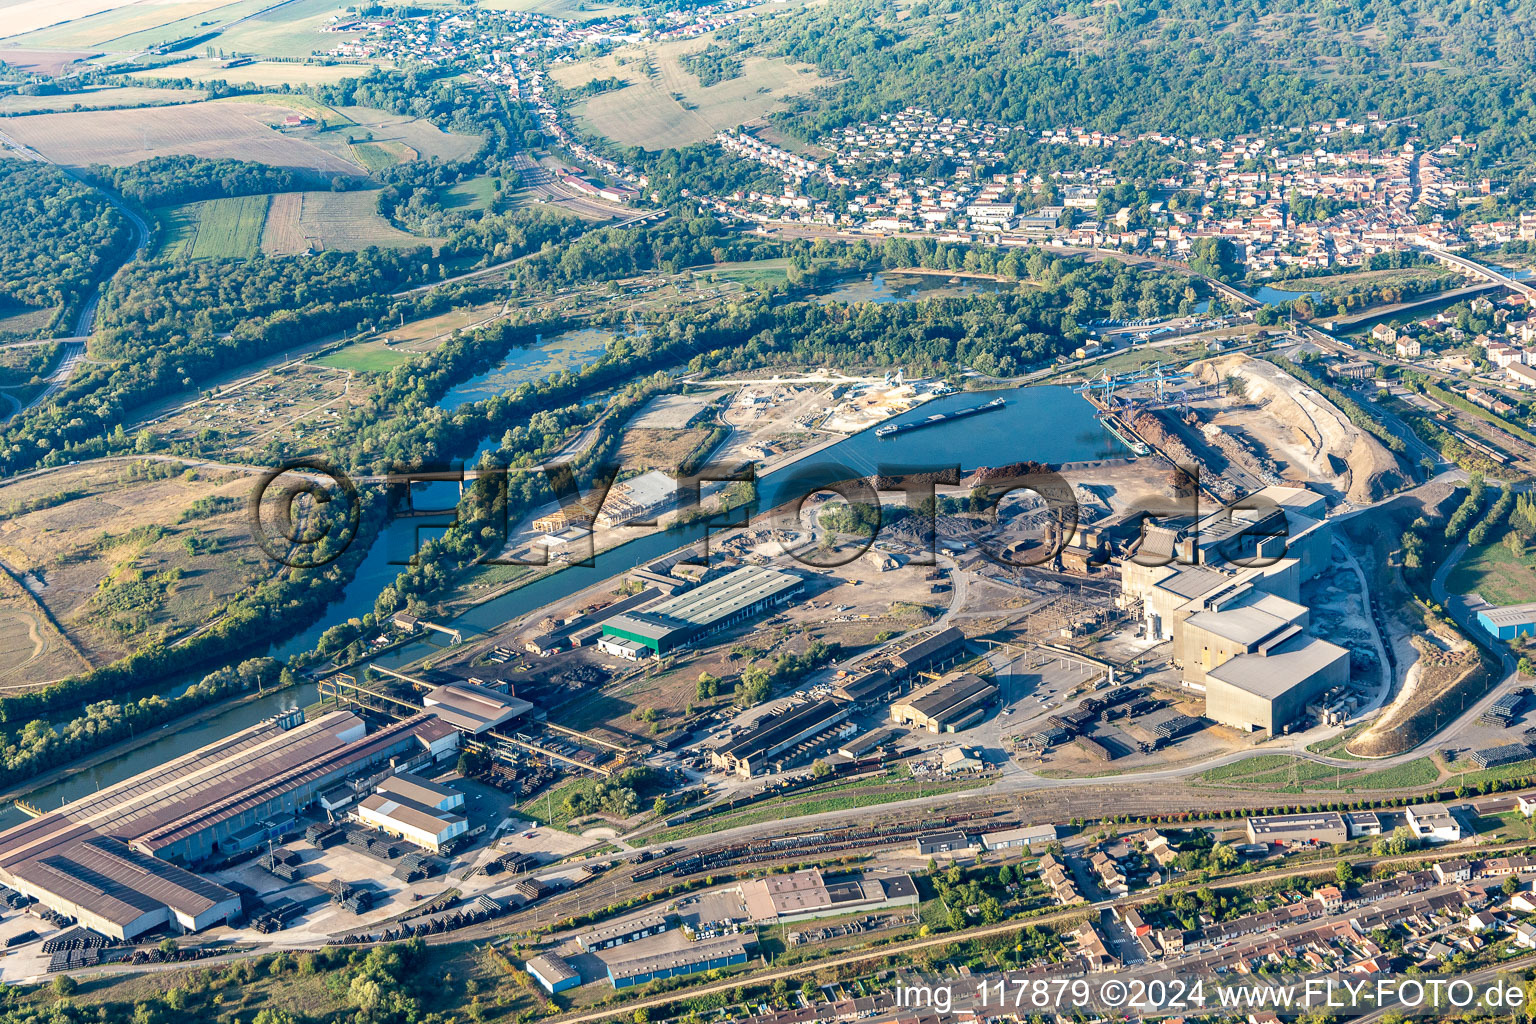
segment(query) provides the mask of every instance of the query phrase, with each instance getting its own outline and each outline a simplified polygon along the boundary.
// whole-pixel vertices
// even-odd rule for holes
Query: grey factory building
[[[0,882],[106,936],[125,940],[162,927],[189,933],[217,924],[240,910],[237,894],[197,875],[185,867],[251,850],[285,827],[323,790],[347,776],[397,763],[404,767],[449,754],[457,745],[458,733],[432,715],[419,715],[368,734],[362,718],[342,710],[305,722],[302,711],[280,716],[210,744],[0,834]]]
[[[872,913],[899,907],[916,908],[919,902],[916,884],[909,875],[902,873],[885,875],[865,874],[828,879],[818,870],[813,869],[745,881],[740,890],[753,921],[789,923],[856,913]]]
[[[936,733],[960,731],[980,720],[997,697],[999,690],[994,682],[968,672],[944,678],[918,689],[891,705],[892,719],[898,724],[910,725]]]
[[[499,692],[488,687],[466,682],[454,682],[432,688],[423,698],[423,705],[449,724],[462,731],[478,735],[511,725],[533,710],[533,705],[525,700]]]
[[[1245,730],[1264,729],[1276,735],[1304,712],[1308,704],[1328,690],[1349,682],[1349,651],[1306,634],[1310,611],[1293,599],[1300,564],[1292,558],[1271,566],[1229,572],[1207,566],[1144,568],[1127,561],[1122,578],[1122,604],[1141,603],[1150,635],[1172,640],[1172,661],[1181,668],[1184,685],[1205,693],[1207,718]]]
[[[1329,690],[1349,682],[1349,651],[1330,643],[1298,633],[1279,636],[1262,644],[1255,653],[1237,657],[1206,673],[1206,715],[1214,721],[1244,729],[1264,729],[1275,735],[1301,715],[1309,702]]]
[[[851,714],[852,705],[833,699],[821,699],[788,707],[775,714],[760,718],[745,732],[732,738],[729,744],[711,751],[711,763],[716,769],[750,777],[771,768],[777,762],[795,759],[779,756],[845,722]]]
[[[703,636],[746,620],[770,608],[786,602],[804,591],[805,580],[793,574],[755,566],[745,566],[696,587],[643,608],[613,616],[602,623],[603,636],[632,641],[650,648],[652,653],[660,655],[693,642]]]
[[[1247,822],[1247,834],[1251,843],[1302,842],[1334,844],[1343,843],[1350,838],[1348,824],[1339,812],[1313,812],[1299,814],[1250,817]]]

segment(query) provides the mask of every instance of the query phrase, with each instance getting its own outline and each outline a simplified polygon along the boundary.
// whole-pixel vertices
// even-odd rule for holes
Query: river
[[[1304,297],[1315,299],[1322,295],[1322,291],[1291,291],[1278,288],[1266,284],[1248,291],[1249,295],[1261,303],[1275,305]]]

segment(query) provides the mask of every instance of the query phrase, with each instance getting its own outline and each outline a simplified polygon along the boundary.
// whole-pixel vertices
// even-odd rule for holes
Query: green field
[[[1311,790],[1359,791],[1404,789],[1434,785],[1440,778],[1440,768],[1430,757],[1423,757],[1398,765],[1372,771],[1359,768],[1334,766],[1283,754],[1265,754],[1211,769],[1200,775],[1203,782],[1261,789],[1268,792],[1296,793]]]
[[[1458,770],[1462,764],[1460,760],[1450,769],[1452,773],[1448,779],[1448,784],[1474,786],[1497,781],[1519,780],[1536,776],[1536,758],[1493,768],[1479,770],[1475,769],[1463,773]]]
[[[386,373],[409,359],[410,355],[392,350],[379,343],[364,343],[347,347],[312,360],[315,364],[333,368],[358,372]]]
[[[486,210],[490,208],[495,196],[495,183],[490,177],[479,177],[438,189],[438,199],[446,209]]]
[[[786,286],[788,279],[787,271],[789,262],[787,258],[719,264],[711,267],[694,269],[695,277],[709,283],[735,283],[746,287],[763,288],[773,285]]]
[[[200,57],[193,60],[176,64],[169,70],[156,68],[130,74],[134,77],[154,78],[169,75],[176,78],[186,78],[196,81],[226,81],[236,85],[250,84],[259,88],[307,85],[313,86],[334,84],[345,78],[364,77],[375,65],[351,63],[300,63],[289,61],[259,61],[227,69],[221,60]]]
[[[1477,594],[1490,603],[1501,606],[1536,601],[1536,556],[1529,554],[1518,558],[1503,543],[1503,536],[1468,550],[1450,573],[1447,582],[1448,591],[1457,594]]]
[[[365,141],[351,144],[351,152],[356,161],[372,174],[397,164],[415,159],[418,154],[410,147],[398,141]]]
[[[164,236],[161,252],[166,257],[195,259],[248,258],[258,252],[271,198],[263,195],[203,201],[170,208],[163,214]]]
[[[1345,775],[1340,786],[1319,788],[1347,788],[1355,790],[1390,789],[1400,789],[1431,786],[1439,780],[1441,770],[1430,757],[1421,757],[1403,764],[1354,776]]]
[[[229,27],[209,42],[218,48],[269,57],[306,57],[318,51],[327,51],[341,42],[354,39],[355,35],[328,33],[323,30],[331,23],[332,15],[345,15],[346,5],[332,0],[297,0],[278,8],[269,8],[262,13]]]
[[[1293,756],[1280,754],[1263,754],[1237,761],[1208,770],[1200,776],[1206,781],[1212,782],[1235,781],[1254,775],[1290,766],[1299,760]]]

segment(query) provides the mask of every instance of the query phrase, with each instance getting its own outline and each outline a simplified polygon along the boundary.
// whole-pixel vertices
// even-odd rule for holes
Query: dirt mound
[[[1404,483],[1396,458],[1375,438],[1352,423],[1330,400],[1272,364],[1240,353],[1198,362],[1190,372],[1204,383],[1219,383],[1233,376],[1242,382],[1243,397],[1228,399],[1232,407],[1211,419],[1222,428],[1240,431],[1283,470],[1290,482],[1320,485],[1357,504],[1369,504],[1389,494]]]
[[[1409,669],[1402,689],[1388,707],[1365,731],[1348,742],[1345,750],[1361,757],[1387,757],[1413,749],[1455,718],[1461,707],[1482,697],[1495,679],[1476,647],[1442,623],[1442,632],[1412,637],[1410,641],[1420,659]]]

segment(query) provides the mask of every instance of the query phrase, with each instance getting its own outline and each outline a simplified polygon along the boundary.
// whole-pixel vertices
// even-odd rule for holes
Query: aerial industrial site
[[[321,0],[0,0],[0,1024],[728,1024],[1031,1024],[1107,1020],[1266,1024],[1525,1021],[1536,985],[1536,152],[1529,132],[1536,7],[1374,0],[1342,5],[823,0],[427,0],[396,6]]]

